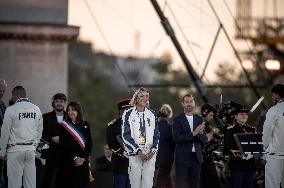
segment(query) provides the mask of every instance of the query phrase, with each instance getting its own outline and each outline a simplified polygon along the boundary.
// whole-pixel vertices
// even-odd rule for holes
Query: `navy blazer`
[[[167,167],[171,167],[173,163],[174,159],[175,144],[173,140],[172,131],[172,125],[165,119],[160,118],[157,124],[158,124],[158,126],[160,134],[158,150],[156,161],[157,165]]]
[[[175,159],[175,163],[178,164],[182,165],[191,166],[192,161],[192,148],[194,143],[196,156],[197,158],[199,163],[203,163],[203,159],[201,145],[206,143],[207,141],[207,137],[205,131],[201,134],[196,136],[193,136],[193,132],[190,128],[190,126],[186,117],[185,113],[181,113],[176,117],[174,118],[173,125],[173,137],[175,144],[176,142]],[[202,117],[198,115],[194,114],[193,117],[193,129],[194,129],[204,121]]]

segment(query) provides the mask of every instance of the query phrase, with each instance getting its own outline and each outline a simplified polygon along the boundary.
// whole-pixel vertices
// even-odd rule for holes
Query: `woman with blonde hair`
[[[173,112],[171,106],[168,104],[163,104],[160,109],[158,113],[158,128],[160,133],[159,144],[159,150],[158,150],[156,163],[157,169],[157,174],[155,184],[155,188],[169,188],[173,187],[170,175],[174,158],[175,143],[174,143],[172,135],[172,122]]]
[[[156,123],[155,114],[148,108],[149,104],[149,91],[144,88],[139,88],[134,94],[130,103],[135,106],[127,110],[123,113],[122,120],[122,135],[124,147],[126,151],[129,156],[129,176],[131,188],[149,188],[153,186],[153,180],[155,167],[156,155],[159,137],[158,128],[157,130]]]

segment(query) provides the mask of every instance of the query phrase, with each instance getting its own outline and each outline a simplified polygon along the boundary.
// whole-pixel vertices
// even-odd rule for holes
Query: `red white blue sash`
[[[60,124],[72,135],[79,144],[83,150],[85,147],[85,140],[83,136],[79,130],[74,127],[74,125],[73,125],[69,122],[65,121],[61,121]]]

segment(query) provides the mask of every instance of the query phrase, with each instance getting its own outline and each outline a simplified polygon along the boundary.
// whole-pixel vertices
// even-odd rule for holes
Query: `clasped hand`
[[[194,137],[195,136],[199,134],[203,134],[202,133],[204,130],[205,126],[205,122],[203,122],[203,123],[197,126],[193,133]]]
[[[143,161],[145,161],[150,160],[153,156],[154,155],[152,151],[150,151],[146,154],[143,154],[140,150],[138,153],[138,157]]]
[[[83,165],[83,164],[85,160],[84,158],[77,157],[75,160],[75,166],[79,166]]]

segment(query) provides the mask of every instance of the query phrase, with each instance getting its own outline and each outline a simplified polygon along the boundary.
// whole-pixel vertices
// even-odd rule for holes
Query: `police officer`
[[[241,133],[256,133],[256,128],[252,127],[247,124],[248,114],[249,110],[246,107],[239,105],[238,106],[234,113],[235,114],[234,119],[235,117],[233,126],[228,127],[225,136],[224,150],[225,154],[229,155],[229,161],[228,168],[230,169],[231,175],[231,180],[232,188],[242,188],[244,187],[249,188],[253,188],[253,179],[256,168],[255,163],[255,159],[253,158],[245,158],[241,155],[234,138],[234,134]]]
[[[28,101],[26,97],[26,93],[25,89],[21,86],[16,86],[12,92],[12,98],[15,104],[11,106],[6,109],[5,115],[3,123],[1,130],[1,148],[0,155],[3,159],[7,156],[8,185],[9,188],[20,188],[22,184],[22,176],[23,178],[23,186],[29,188],[36,188],[36,179],[35,156],[35,150],[37,145],[40,140],[42,132],[42,115],[40,109],[35,105]]]
[[[115,119],[108,123],[107,132],[107,142],[109,147],[112,151],[111,163],[114,179],[114,188],[130,188],[130,183],[128,173],[128,164],[129,162],[127,157],[126,157],[122,141],[121,134],[121,126],[122,122],[121,117],[124,111],[133,106],[129,105],[131,99],[123,99],[119,101],[118,100],[117,104],[119,112],[119,118]]]
[[[65,104],[67,99],[64,93],[56,93],[52,98],[52,104],[53,110],[50,112],[43,114],[43,131],[42,138],[49,144],[49,148],[47,150],[43,150],[42,153],[41,157],[45,159],[46,159],[45,167],[44,168],[44,172],[41,183],[40,187],[43,188],[49,188],[50,186],[54,187],[55,177],[57,168],[59,164],[60,158],[63,157],[63,154],[59,144],[59,134],[60,136],[59,129],[60,125],[59,124],[62,120],[66,118],[66,113],[64,110]]]

